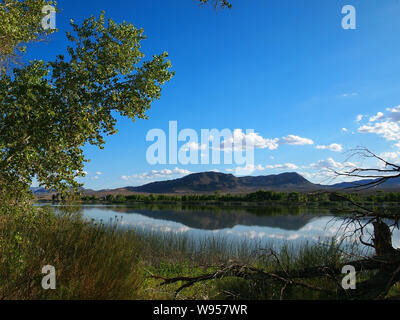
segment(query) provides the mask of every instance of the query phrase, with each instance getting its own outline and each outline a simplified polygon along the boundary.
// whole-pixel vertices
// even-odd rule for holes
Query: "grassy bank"
[[[62,214],[55,215],[51,209],[47,208],[30,209],[24,212],[0,214],[0,299],[173,299],[175,290],[179,284],[159,287],[160,281],[150,277],[151,273],[167,277],[200,275],[205,272],[215,270],[217,266],[235,261],[270,270],[275,270],[283,266],[288,269],[301,268],[323,264],[335,265],[347,258],[335,243],[320,245],[284,246],[278,253],[281,266],[274,258],[267,254],[267,248],[254,246],[244,242],[235,245],[218,238],[210,238],[198,241],[182,236],[145,232],[120,231],[114,226],[99,225],[92,221],[84,221],[74,207],[66,207]],[[226,278],[198,284],[181,292],[176,298],[181,299],[231,299],[235,298],[250,299],[276,299],[280,297],[282,285],[268,281],[247,281],[234,278]],[[44,290],[41,286],[42,277],[41,270],[44,265],[51,265],[56,268],[57,282],[57,290]],[[323,293],[316,293],[306,289],[286,288],[284,298],[289,299],[324,299]],[[332,280],[323,278],[306,280],[315,285],[326,287],[334,287]],[[355,248],[347,248],[349,252]]]

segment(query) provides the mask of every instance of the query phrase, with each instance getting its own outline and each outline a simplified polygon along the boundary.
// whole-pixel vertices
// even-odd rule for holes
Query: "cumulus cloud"
[[[278,138],[273,139],[265,138],[256,133],[245,133],[240,129],[235,129],[231,135],[227,139],[223,140],[220,146],[221,150],[230,150],[239,151],[253,148],[258,149],[265,149],[274,150],[278,148],[278,144],[279,140]]]
[[[221,142],[220,147],[221,150],[229,150],[240,151],[252,148],[257,149],[263,149],[276,150],[281,144],[296,145],[309,145],[314,144],[314,141],[310,139],[298,136],[292,134],[281,138],[265,138],[257,133],[245,133],[240,129],[235,129],[232,134]]]
[[[370,122],[374,122],[382,118],[383,116],[384,118],[384,114],[382,112],[378,112],[375,116],[370,117],[369,120]]]
[[[239,166],[233,169],[231,168],[226,169],[225,171],[230,173],[234,172],[237,175],[249,175],[255,172],[256,171],[263,171],[267,169],[280,170],[295,170],[299,168],[298,166],[292,163],[284,163],[286,164],[281,164],[267,165],[263,166],[259,164],[259,165],[248,164],[244,166]]]
[[[236,175],[247,175],[251,174],[256,171],[261,171],[266,169],[261,165],[258,165],[248,164],[246,165],[241,167],[241,166],[236,167],[235,170],[234,169]]]
[[[392,121],[400,121],[400,104],[399,106],[393,108],[389,108],[386,110],[390,112],[389,117]]]
[[[327,184],[332,183],[338,177],[336,172],[340,172],[347,171],[356,167],[356,164],[349,162],[339,162],[330,157],[330,158],[320,160],[314,163],[312,163],[307,167],[303,167],[306,168],[311,169],[311,171],[300,172],[301,175],[318,183],[322,183]]]
[[[188,142],[181,147],[183,151],[196,150],[202,150],[200,151],[206,150],[207,146],[208,145],[204,144],[201,145],[195,142]]]
[[[362,114],[359,114],[358,116],[357,114],[356,121],[359,122],[363,119],[364,116]]]
[[[342,128],[342,130],[341,128],[342,132],[347,132],[349,130],[346,128]]]
[[[290,170],[294,170],[298,169],[298,166],[292,163],[286,163],[284,164],[266,165],[265,168],[270,169]]]
[[[384,112],[378,112],[376,115],[369,118],[369,123],[362,125],[358,128],[358,132],[363,133],[373,133],[383,137],[384,138],[389,141],[399,141],[394,145],[397,146],[400,141],[400,105],[395,107],[385,109],[389,113],[385,116]]]
[[[324,160],[320,160],[315,163],[310,164],[310,168],[314,169],[323,170],[334,170],[346,168],[350,167],[354,167],[356,166],[354,163],[348,162],[341,163],[336,161],[332,158],[328,158]]]
[[[294,135],[290,134],[292,135],[289,135],[280,139],[280,143],[284,144],[295,145],[310,145],[314,144],[313,140]]]
[[[342,151],[343,148],[342,145],[335,143],[333,143],[329,145],[317,145],[316,148],[319,149],[325,149],[330,150],[335,152],[339,152]]]
[[[400,152],[383,152],[378,155],[380,158],[388,162],[396,165],[400,163]],[[385,169],[386,167],[385,163],[379,160],[378,159],[377,164],[380,169]]]
[[[363,133],[374,133],[382,136],[386,139],[392,141],[396,140],[400,140],[400,127],[397,122],[389,121],[383,121],[368,125],[364,125],[358,128],[358,132]]]
[[[152,179],[169,178],[175,176],[181,176],[189,174],[193,173],[192,172],[188,170],[176,167],[173,169],[152,170],[149,172],[145,172],[140,174],[136,174],[128,176],[128,175],[121,176],[121,179],[126,181],[134,179],[145,179],[143,180]]]

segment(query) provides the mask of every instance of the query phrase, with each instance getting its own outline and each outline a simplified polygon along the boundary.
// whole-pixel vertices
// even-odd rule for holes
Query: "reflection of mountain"
[[[317,217],[316,215],[295,215],[273,216],[269,215],[261,216],[251,214],[239,211],[231,211],[228,213],[217,213],[210,211],[201,211],[187,210],[183,211],[165,210],[156,211],[145,209],[140,209],[121,207],[114,207],[112,208],[103,208],[106,210],[112,210],[119,213],[136,213],[150,218],[176,222],[192,228],[207,230],[216,230],[220,229],[231,228],[237,225],[266,227],[277,228],[294,231],[302,228],[313,219]]]

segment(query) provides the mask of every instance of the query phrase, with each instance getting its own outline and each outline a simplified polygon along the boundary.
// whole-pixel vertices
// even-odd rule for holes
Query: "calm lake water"
[[[307,241],[311,243],[323,241],[334,237],[340,240],[344,235],[342,225],[343,219],[335,215],[330,209],[297,207],[247,208],[229,208],[191,207],[152,205],[123,206],[111,205],[85,205],[75,208],[81,212],[86,219],[100,221],[107,223],[113,222],[123,229],[131,229],[165,233],[180,234],[195,238],[222,237],[228,241],[239,242],[243,240],[259,244],[273,242],[279,244],[285,242],[296,244]],[[393,243],[394,247],[400,247],[400,231],[394,230]],[[352,231],[353,227],[349,227],[348,232]],[[369,236],[365,236],[366,241]]]

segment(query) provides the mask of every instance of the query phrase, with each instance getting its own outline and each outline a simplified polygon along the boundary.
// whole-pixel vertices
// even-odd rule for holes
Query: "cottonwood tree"
[[[147,119],[146,111],[150,108],[153,101],[160,98],[162,85],[172,78],[171,64],[167,59],[168,53],[155,54],[150,60],[145,60],[140,48],[145,36],[142,30],[127,22],[118,23],[106,18],[103,11],[98,18],[92,16],[79,25],[71,21],[71,32],[66,32],[70,44],[67,49],[68,56],[60,55],[53,61],[35,60],[1,75],[0,83],[0,195],[3,199],[7,194],[14,199],[19,191],[28,189],[35,177],[42,186],[64,192],[79,187],[76,178],[84,176],[83,166],[86,160],[82,148],[86,144],[91,144],[102,148],[105,142],[104,138],[117,132],[115,115],[118,113],[133,120],[139,119]],[[6,33],[2,35],[10,38],[10,48],[18,46],[19,42]],[[11,8],[15,5],[15,1],[3,3]],[[33,1],[24,1],[27,6],[32,5]],[[28,33],[24,41],[32,37]],[[3,53],[8,55],[11,50]]]
[[[145,113],[150,107],[153,101],[160,98],[161,86],[174,75],[170,70],[171,65],[165,52],[154,56],[151,60],[143,61],[144,55],[140,50],[141,43],[145,38],[143,30],[125,22],[117,25],[112,19],[106,19],[103,12],[98,19],[92,17],[85,20],[81,26],[71,22],[73,32],[68,32],[67,37],[71,44],[67,49],[68,57],[59,54],[56,60],[47,62],[36,60],[10,70],[10,64],[15,63],[17,55],[26,51],[26,43],[43,40],[55,30],[44,30],[40,24],[43,17],[42,8],[46,5],[56,6],[56,2],[41,0],[0,0],[0,73],[0,195],[4,200],[7,195],[19,202],[19,196],[25,194],[34,177],[44,186],[64,192],[78,186],[76,178],[84,175],[83,168],[85,159],[81,148],[87,143],[103,147],[104,136],[116,133],[114,116],[116,112],[133,120],[147,117]],[[231,4],[225,0],[198,0],[203,4],[213,3],[215,7],[230,8]]]
[[[44,30],[41,25],[41,21],[43,17],[42,8],[46,5],[52,5],[56,8],[56,4],[54,1],[36,0],[1,0],[0,5],[0,72],[2,73],[6,72],[10,64],[16,63],[18,54],[26,51],[26,45],[31,42],[43,41],[47,36],[55,31],[51,29]]]
[[[393,179],[400,178],[400,165],[383,159],[365,148],[354,149],[352,156],[358,156],[364,159],[373,159],[379,162],[378,167],[354,168],[342,171],[333,171],[337,176],[363,180],[354,183],[348,188],[347,193],[329,192],[332,197],[336,197],[350,205],[343,209],[345,216],[342,220],[341,229],[347,237],[357,239],[359,245],[368,247],[373,252],[366,256],[357,256],[344,252],[341,260],[330,264],[313,266],[301,269],[284,266],[277,253],[271,250],[269,257],[275,261],[276,270],[268,270],[248,265],[234,263],[218,267],[215,271],[195,277],[184,277],[168,278],[158,275],[151,276],[162,280],[161,286],[177,283],[182,283],[176,291],[176,295],[184,289],[200,282],[229,277],[241,278],[257,282],[268,281],[273,285],[280,284],[280,297],[283,298],[286,290],[294,287],[321,293],[324,298],[343,299],[385,299],[391,288],[400,281],[400,250],[392,246],[392,235],[395,228],[399,229],[400,210],[395,208],[389,209],[382,207],[376,208],[359,203],[352,199],[351,193],[376,187]],[[341,280],[343,267],[351,265],[358,274],[358,281],[354,290],[342,288]],[[329,287],[316,286],[312,279],[330,279]],[[373,233],[368,236],[368,229],[372,226]]]

